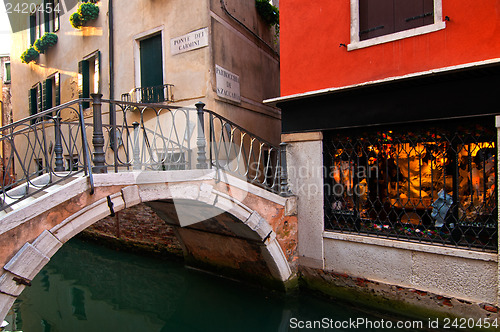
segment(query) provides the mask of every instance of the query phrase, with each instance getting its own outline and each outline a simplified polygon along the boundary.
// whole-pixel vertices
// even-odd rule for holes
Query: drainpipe
[[[114,38],[113,15],[113,0],[108,0],[108,32],[109,42],[108,46],[109,58],[109,99],[114,101]],[[110,144],[114,151],[115,149],[115,139],[116,135],[115,131],[116,125],[116,114],[115,105],[111,103],[109,107],[110,107],[110,113],[109,113],[111,129],[110,134]]]

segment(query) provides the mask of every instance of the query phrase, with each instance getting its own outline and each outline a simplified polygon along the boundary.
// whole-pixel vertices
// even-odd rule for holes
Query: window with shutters
[[[54,107],[60,105],[60,73],[56,73],[46,79],[42,84],[42,91],[43,101],[42,106],[44,111]]]
[[[78,69],[78,78],[79,98],[90,98],[90,93],[100,93],[101,89],[100,84],[100,67],[101,59],[100,51],[96,51],[87,57],[83,60],[79,62]],[[84,108],[89,108],[90,104],[86,102],[82,104]]]
[[[162,102],[168,99],[168,91],[166,91],[166,87],[164,79],[164,55],[163,50],[164,46],[163,37],[163,26],[161,26],[141,33],[135,36],[134,50],[135,56],[135,86],[133,99],[146,103],[151,103]]]
[[[351,42],[348,46],[348,50],[352,50],[360,48],[397,40],[423,34],[433,32],[445,28],[445,23],[442,18],[442,5],[441,0],[351,0]]]
[[[29,105],[30,117],[31,115],[35,115],[40,112],[41,112],[43,108],[42,103],[42,83],[38,83],[32,87],[29,91]],[[33,124],[39,120],[37,119],[33,119],[32,121],[31,119],[31,124]]]
[[[10,83],[11,79],[11,69],[10,62],[5,62],[4,65],[4,83]]]
[[[59,0],[44,0],[43,3],[44,9],[43,14],[44,12],[44,20],[45,32],[54,32],[59,30],[60,18],[59,19],[60,7]]]
[[[29,15],[29,45],[27,46],[30,46],[34,45],[35,40],[36,42],[37,37],[36,33],[37,33],[36,27],[37,25],[36,16],[36,12]]]

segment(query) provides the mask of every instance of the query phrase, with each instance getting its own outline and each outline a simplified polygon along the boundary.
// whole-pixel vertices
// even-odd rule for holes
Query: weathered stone
[[[16,254],[4,267],[5,270],[10,272],[25,279],[32,280],[41,269],[44,266],[49,262],[49,258],[42,253],[32,245],[30,243],[26,243]]]
[[[13,274],[7,271],[5,271],[0,277],[0,293],[3,293],[8,294],[14,296],[19,296],[26,286],[22,284],[15,281],[16,275]]]
[[[110,209],[108,205],[107,198],[104,198],[84,208],[65,220],[60,224],[50,230],[60,241],[64,243],[83,230],[97,221],[111,214]],[[125,205],[120,192],[111,196],[111,199],[113,203],[113,209],[115,213],[123,209]]]
[[[8,313],[10,309],[14,303],[16,299],[17,298],[6,294],[4,294],[0,293],[0,321],[2,321]]]
[[[134,186],[129,186],[122,189],[122,193],[123,199],[125,203],[126,208],[128,208],[138,204],[142,201],[141,200],[139,193],[139,189],[137,185],[132,185]]]
[[[33,243],[33,246],[46,256],[50,258],[62,247],[62,244],[53,234],[46,230],[44,230],[42,234],[41,233]]]

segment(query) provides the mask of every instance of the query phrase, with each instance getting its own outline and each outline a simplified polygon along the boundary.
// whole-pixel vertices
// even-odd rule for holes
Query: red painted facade
[[[500,0],[488,0],[474,1],[468,0],[442,0],[443,15],[450,18],[445,29],[421,35],[350,51],[338,45],[350,43],[350,0],[340,0],[307,1],[301,0],[282,0],[280,4],[281,46],[281,95],[284,96],[329,88],[339,87],[404,75],[491,59],[500,58]]]

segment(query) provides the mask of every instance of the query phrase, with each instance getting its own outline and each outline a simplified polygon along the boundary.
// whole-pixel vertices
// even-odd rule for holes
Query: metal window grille
[[[464,122],[444,122],[438,125],[425,123],[404,127],[338,130],[325,133],[324,146],[324,157],[325,229],[374,236],[483,250],[496,250],[498,244],[497,181],[497,164],[496,129],[492,118]]]

